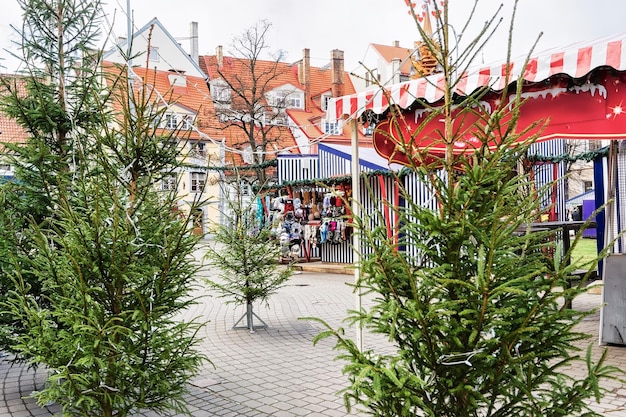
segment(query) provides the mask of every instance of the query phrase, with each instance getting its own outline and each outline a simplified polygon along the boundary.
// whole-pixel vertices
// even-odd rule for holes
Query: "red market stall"
[[[520,130],[539,119],[546,120],[547,124],[541,134],[541,140],[556,138],[601,139],[626,139],[626,62],[626,33],[597,40],[588,44],[577,44],[560,51],[549,51],[538,54],[527,61],[524,57],[510,63],[476,68],[460,75],[453,92],[463,97],[487,86],[495,93],[484,96],[484,109],[495,108],[500,97],[498,93],[520,78],[524,81],[522,97],[526,100],[522,107],[518,124]],[[411,132],[426,119],[427,110],[415,103],[420,99],[434,105],[443,98],[444,75],[439,73],[387,87],[386,94],[379,88],[331,100],[327,113],[327,119],[336,120],[346,117],[358,117],[368,110],[381,115],[389,108],[390,101],[405,111],[406,129]],[[431,120],[429,126],[422,126],[418,137],[414,139],[414,143],[434,153],[443,152],[444,148],[432,138],[440,127],[438,120]],[[455,127],[468,132],[468,136],[455,144],[455,151],[462,152],[474,145],[470,127],[475,121],[469,113],[459,118]],[[395,157],[400,162],[407,156],[394,155],[381,136],[374,138],[376,148],[381,155],[388,158]],[[379,128],[385,130],[385,121]],[[464,109],[456,109],[458,115]]]
[[[516,127],[518,134],[539,121],[543,122],[541,130],[532,128],[526,136],[520,136],[519,141],[538,134],[538,141],[548,142],[553,139],[618,140],[626,139],[626,33],[536,54],[529,59],[523,57],[508,63],[477,67],[455,76],[453,92],[457,97],[465,97],[481,91],[479,110],[458,107],[453,110],[453,129],[459,133],[453,147],[454,154],[463,154],[481,145],[475,134],[480,112],[487,113],[496,108],[504,109],[513,94],[518,81],[522,83],[521,92],[523,100]],[[440,119],[429,117],[429,106],[439,106],[444,96],[446,81],[443,74],[435,74],[383,88],[378,88],[330,100],[326,118],[333,120],[358,118],[368,111],[377,114],[381,120],[377,125],[373,139],[375,150],[389,162],[410,165],[416,162],[416,156],[426,154],[441,157],[446,152]],[[623,245],[613,247],[614,254],[605,261],[603,275],[605,286],[603,301],[608,305],[602,309],[600,342],[626,344],[620,334],[626,334],[626,322],[621,319],[626,304],[626,254],[620,252]],[[617,195],[617,203],[626,192],[626,158],[617,155],[619,147],[612,143],[602,183],[608,188],[606,202]],[[620,204],[610,204],[606,209],[605,236],[615,236],[626,227],[619,222],[626,220],[626,200]],[[391,105],[399,111],[400,116],[393,124],[387,117]],[[618,163],[620,157],[625,163]]]

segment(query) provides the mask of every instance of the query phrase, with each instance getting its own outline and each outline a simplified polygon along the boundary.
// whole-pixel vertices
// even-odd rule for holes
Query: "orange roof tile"
[[[0,143],[20,143],[22,144],[27,142],[29,135],[26,129],[19,124],[18,124],[16,120],[8,116],[2,112],[0,112]],[[1,76],[6,82],[10,83],[16,87],[18,91],[25,94],[24,83],[24,78],[18,75],[2,74]],[[0,94],[7,94],[6,88],[3,86],[0,87]]]

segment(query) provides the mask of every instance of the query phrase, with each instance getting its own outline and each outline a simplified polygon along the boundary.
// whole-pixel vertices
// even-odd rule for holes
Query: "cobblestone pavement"
[[[201,349],[211,360],[214,366],[207,364],[202,371],[190,384],[187,399],[192,415],[197,417],[218,416],[344,416],[359,415],[358,411],[348,414],[337,392],[346,385],[346,378],[341,374],[342,363],[333,359],[337,354],[330,339],[313,346],[312,338],[322,330],[321,324],[299,319],[303,317],[319,317],[334,327],[340,326],[347,310],[354,308],[356,298],[348,284],[354,279],[349,275],[305,271],[295,274],[288,284],[269,300],[269,306],[261,305],[255,306],[255,311],[269,327],[252,333],[246,330],[231,330],[232,325],[244,314],[244,308],[227,304],[207,291],[200,303],[188,315],[209,321],[203,331]],[[39,407],[28,395],[43,384],[45,371],[10,364],[7,356],[0,360],[0,382],[2,389],[0,400],[0,416],[26,417],[31,416],[51,416],[60,411],[58,406]],[[626,387],[617,382],[607,382],[610,393],[593,407],[602,414],[611,417],[626,417]],[[610,363],[626,370],[626,347],[608,347]],[[601,295],[587,294],[574,301],[574,309],[588,309],[601,303]],[[599,313],[582,323],[582,329],[597,338],[599,326]],[[383,345],[385,340],[366,334],[364,340],[365,348]],[[571,369],[571,375],[583,374],[583,369]],[[594,355],[599,355],[602,348],[595,343]],[[148,412],[138,415],[149,417],[158,415]]]

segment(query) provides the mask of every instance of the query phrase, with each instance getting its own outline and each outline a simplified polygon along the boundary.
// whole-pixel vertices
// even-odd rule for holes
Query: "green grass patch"
[[[578,269],[589,269],[590,265],[597,256],[596,238],[582,238],[577,244],[572,253],[572,262],[576,267]]]

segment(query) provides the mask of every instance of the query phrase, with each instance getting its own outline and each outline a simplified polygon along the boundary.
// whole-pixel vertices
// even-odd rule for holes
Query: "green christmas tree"
[[[228,210],[223,211],[224,223],[215,226],[213,233],[215,245],[208,247],[206,255],[210,265],[219,271],[217,275],[219,279],[208,279],[208,284],[230,303],[246,306],[246,312],[232,328],[245,328],[253,332],[259,327],[263,328],[267,325],[253,312],[253,303],[257,301],[264,302],[282,286],[289,279],[293,272],[290,265],[280,265],[281,251],[277,238],[268,224],[264,223],[264,215],[255,196],[249,197],[242,187],[242,181],[238,180],[232,182],[235,198],[228,200]],[[261,322],[261,326],[255,326],[254,317]],[[245,318],[245,326],[237,326]]]
[[[347,407],[357,404],[376,416],[490,417],[499,416],[596,416],[586,401],[602,396],[601,380],[615,376],[618,369],[604,365],[606,353],[594,363],[590,348],[582,357],[575,343],[590,337],[575,328],[589,313],[569,309],[566,303],[585,291],[584,282],[570,288],[569,282],[574,266],[550,256],[555,248],[548,232],[529,233],[527,225],[536,220],[541,208],[538,197],[547,190],[534,191],[530,176],[519,168],[534,140],[537,126],[517,130],[516,125],[523,102],[520,96],[522,83],[513,84],[513,88],[500,94],[501,107],[488,110],[482,102],[489,91],[478,91],[464,98],[453,94],[457,73],[463,73],[462,59],[474,56],[476,49],[452,55],[448,39],[447,2],[440,9],[436,41],[420,28],[420,32],[445,76],[443,99],[437,106],[418,100],[419,104],[429,110],[428,119],[443,121],[437,139],[446,146],[445,155],[431,155],[427,149],[419,151],[413,137],[392,138],[399,150],[413,156],[412,173],[432,192],[436,210],[416,203],[405,189],[402,193],[406,206],[389,208],[399,220],[395,237],[389,238],[385,226],[369,229],[369,215],[353,219],[365,249],[359,266],[363,273],[356,287],[374,298],[370,308],[350,312],[347,321],[368,331],[384,335],[390,342],[386,351],[364,350],[341,330],[328,328],[315,339],[334,338],[350,382],[343,392]],[[476,150],[455,155],[454,142],[469,134],[480,141]],[[402,112],[392,106],[388,118],[400,133],[407,124]],[[453,128],[453,114],[459,118],[470,116],[479,119],[469,130]],[[566,368],[573,365],[586,370],[585,376],[575,380],[567,375]]]
[[[2,189],[2,198],[9,203],[1,208],[3,260],[1,274],[6,296],[1,305],[6,338],[4,343],[22,359],[50,371],[46,385],[34,394],[40,404],[56,402],[62,406],[64,415],[123,416],[140,409],[186,413],[186,382],[196,373],[205,358],[195,350],[200,323],[182,317],[194,302],[195,274],[199,267],[192,254],[199,237],[190,234],[190,216],[181,215],[175,193],[158,191],[161,179],[175,174],[182,166],[178,140],[186,133],[175,130],[164,133],[159,128],[167,105],[156,111],[157,94],[148,86],[151,80],[134,81],[133,90],[129,90],[127,67],[110,68],[105,72],[93,47],[100,8],[100,2],[21,0],[25,20],[24,45],[26,94],[6,81],[10,93],[3,107],[30,133],[26,147],[15,147],[15,162],[19,167],[15,180]],[[191,206],[190,213],[203,202],[197,201]],[[70,57],[81,57],[69,63]]]

